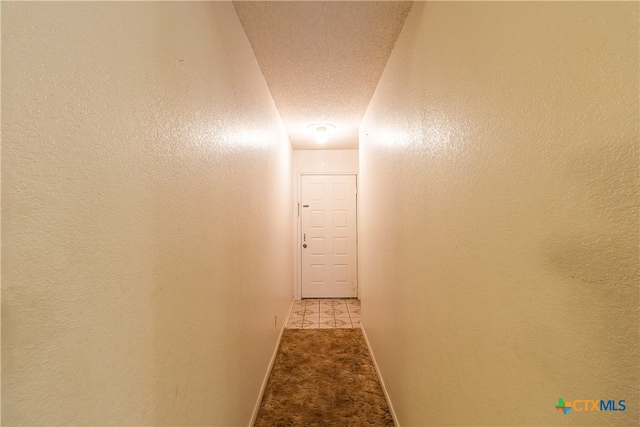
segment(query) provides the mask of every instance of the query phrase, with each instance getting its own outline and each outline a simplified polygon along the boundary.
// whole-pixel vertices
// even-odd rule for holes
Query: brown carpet
[[[302,427],[319,426],[326,427],[341,426],[393,426],[393,421],[364,339],[361,329],[285,329],[268,383],[255,426],[262,427],[298,426]]]

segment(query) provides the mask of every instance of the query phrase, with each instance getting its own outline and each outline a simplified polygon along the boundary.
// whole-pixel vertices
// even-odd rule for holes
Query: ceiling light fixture
[[[314,134],[316,142],[320,144],[323,144],[327,142],[329,134],[330,133],[335,130],[335,126],[330,124],[322,123],[308,125],[308,129],[312,131]]]

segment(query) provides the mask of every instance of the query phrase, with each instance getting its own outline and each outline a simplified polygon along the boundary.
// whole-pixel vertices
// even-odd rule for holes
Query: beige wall
[[[638,139],[638,3],[429,2],[414,4],[361,126],[360,159],[360,269],[365,328],[401,425],[638,425]],[[580,399],[626,399],[626,412],[575,412],[564,416],[553,408],[560,396],[569,401]]]
[[[2,3],[2,424],[8,425],[247,425],[292,297],[291,149],[277,111],[231,3]]]
[[[295,174],[306,173],[357,173],[359,158],[358,150],[293,150],[293,166]]]
[[[293,172],[292,176],[293,184],[293,214],[295,218],[293,230],[294,257],[294,295],[297,300],[301,298],[300,266],[301,252],[301,240],[299,228],[301,226],[298,214],[298,201],[300,196],[299,185],[302,174],[307,174],[311,173],[320,174],[333,174],[337,173],[348,174],[358,174],[358,167],[359,157],[358,150],[293,150]]]

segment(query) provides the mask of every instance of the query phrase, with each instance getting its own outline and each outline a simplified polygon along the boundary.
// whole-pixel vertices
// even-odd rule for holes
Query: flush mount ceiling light
[[[325,123],[319,123],[313,124],[308,126],[308,129],[312,131],[314,134],[315,139],[319,144],[323,144],[327,142],[330,133],[335,130],[335,126]]]

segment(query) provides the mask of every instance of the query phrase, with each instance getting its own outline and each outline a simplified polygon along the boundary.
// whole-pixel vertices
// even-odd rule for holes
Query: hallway
[[[639,10],[637,2],[1,2],[2,375],[1,424],[9,426],[248,426],[255,420],[280,340],[284,334],[362,331],[397,426],[639,425],[640,421],[640,325]],[[325,311],[321,299],[304,308],[303,245],[308,244],[301,221],[301,177],[312,174],[347,175],[356,183],[356,238],[335,235],[315,240],[322,253],[346,253],[356,261],[327,269],[356,299]],[[603,401],[602,410],[582,410],[581,401]],[[341,207],[329,216],[336,223],[349,217]],[[363,311],[349,305],[361,300]]]

